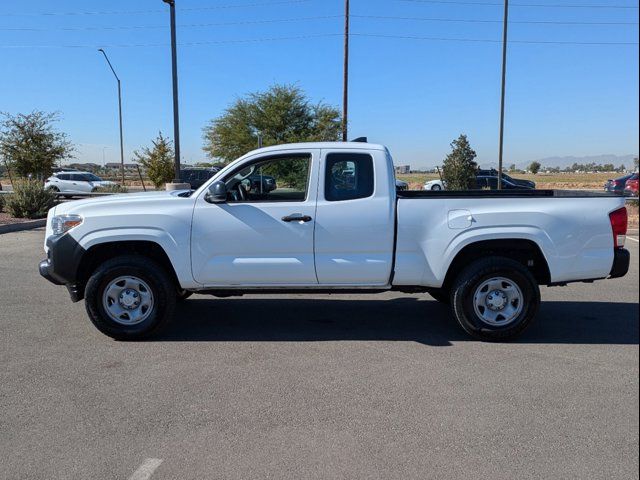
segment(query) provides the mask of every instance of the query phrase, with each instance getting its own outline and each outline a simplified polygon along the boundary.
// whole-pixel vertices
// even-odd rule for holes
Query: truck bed
[[[457,190],[453,191],[441,190],[406,190],[397,192],[397,198],[417,199],[422,198],[528,198],[592,198],[596,197],[615,198],[621,198],[620,194],[602,191],[570,190],[536,189],[529,190]]]
[[[509,242],[527,241],[538,250],[548,265],[550,283],[602,278],[609,276],[614,260],[614,245],[609,213],[624,206],[625,197],[607,192],[555,190],[474,190],[468,191],[397,191],[397,237],[394,285],[425,285],[431,287],[441,287],[451,262],[464,248],[473,243],[505,240]],[[432,199],[429,203],[419,202],[420,199]],[[499,249],[508,248],[506,244]]]

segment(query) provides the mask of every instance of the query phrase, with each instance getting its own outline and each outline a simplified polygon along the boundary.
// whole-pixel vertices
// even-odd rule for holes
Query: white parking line
[[[638,239],[631,237],[627,237],[627,239],[631,240],[637,243],[640,243],[640,241]]]
[[[162,459],[151,458],[147,458],[143,463],[129,478],[129,480],[148,480],[154,472],[159,466],[163,461]]]

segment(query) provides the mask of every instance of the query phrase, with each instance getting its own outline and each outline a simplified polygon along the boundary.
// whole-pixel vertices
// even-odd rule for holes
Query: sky
[[[370,141],[388,145],[396,162],[418,168],[440,164],[454,138],[466,133],[482,165],[495,164],[498,153],[502,19],[501,0],[351,0],[351,26],[349,80],[349,137],[367,136]],[[76,161],[98,163],[120,161],[116,82],[98,48],[104,48],[122,82],[125,161],[130,161],[133,151],[147,145],[160,132],[173,138],[171,68],[168,6],[160,0],[56,0],[29,0],[0,3],[0,111],[14,113],[38,110],[61,112],[59,126],[77,146]],[[551,156],[625,155],[638,153],[638,3],[632,0],[521,0],[510,2],[504,149],[505,164],[520,163]],[[320,101],[340,107],[342,99],[344,0],[176,0],[181,147],[184,163],[208,161],[202,149],[202,127],[221,114],[235,99],[278,83],[298,84],[314,103]]]

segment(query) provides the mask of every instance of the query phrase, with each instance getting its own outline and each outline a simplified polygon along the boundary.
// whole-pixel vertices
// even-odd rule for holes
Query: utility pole
[[[179,127],[178,90],[177,63],[176,31],[175,14],[175,0],[162,0],[170,6],[171,45],[172,65],[173,99],[174,129],[174,183],[179,184],[180,182],[180,150]]]
[[[508,0],[504,0],[503,38],[502,45],[502,66],[501,89],[500,119],[499,136],[498,181],[497,188],[502,189],[503,152],[504,128],[505,93],[506,73],[507,47],[508,8]]]
[[[110,147],[106,146],[104,146],[102,152],[102,164],[103,170],[105,167],[105,151]]]
[[[342,128],[342,140],[346,142],[348,137],[348,80],[349,46],[349,0],[345,0],[345,15],[344,38],[344,50],[343,85],[343,105]]]
[[[123,149],[123,138],[122,115],[121,92],[121,82],[104,50],[101,47],[99,50],[104,56],[117,81],[118,97],[119,121],[120,147],[121,166],[120,168],[121,172],[121,176],[122,186],[125,186],[124,154]]]

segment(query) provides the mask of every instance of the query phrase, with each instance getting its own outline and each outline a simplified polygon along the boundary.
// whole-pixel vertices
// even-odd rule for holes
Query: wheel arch
[[[538,244],[534,240],[519,238],[501,238],[503,239],[481,240],[465,245],[455,256],[449,265],[443,284],[443,288],[450,288],[456,278],[463,269],[473,261],[490,256],[499,256],[509,258],[523,264],[532,274],[539,285],[545,285],[551,283],[551,274],[547,260]]]
[[[165,249],[157,242],[150,240],[118,240],[93,244],[85,250],[78,265],[77,276],[79,283],[86,284],[87,280],[99,265],[112,258],[123,255],[132,254],[138,255],[149,258],[157,263],[166,270],[176,285],[180,285],[177,273]]]

